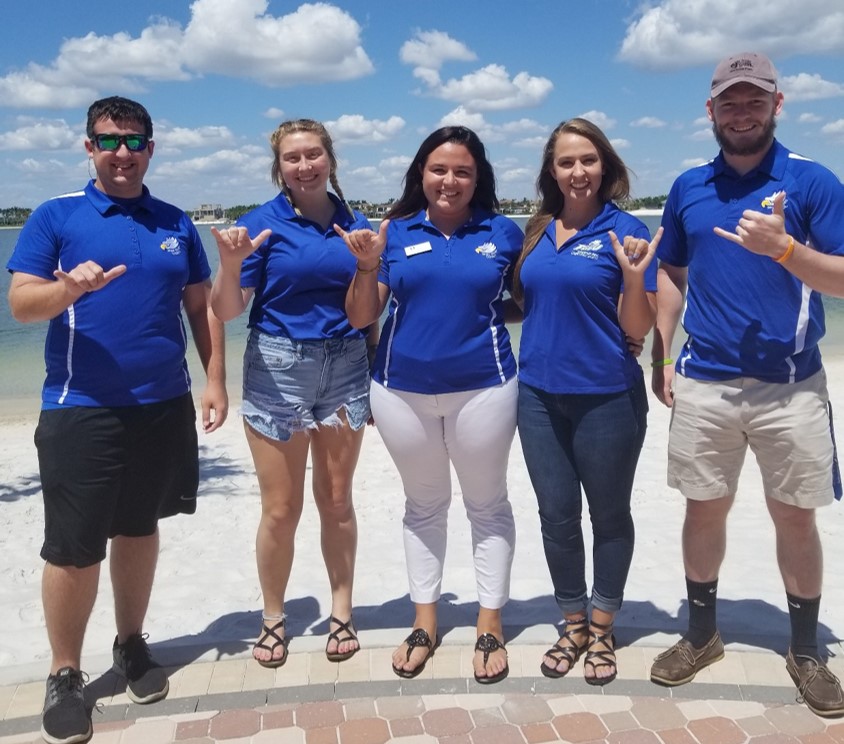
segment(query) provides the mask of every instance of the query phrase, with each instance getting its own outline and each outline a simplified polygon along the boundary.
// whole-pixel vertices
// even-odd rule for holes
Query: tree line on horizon
[[[519,199],[500,199],[500,206],[502,214],[529,215],[535,213],[539,205],[539,200],[525,198]],[[369,217],[380,217],[386,214],[394,202],[394,198],[384,202],[370,202],[366,200],[349,200],[349,205]],[[624,210],[647,209],[660,209],[664,207],[667,195],[634,198],[619,202],[618,206]],[[9,226],[20,226],[24,224],[33,210],[29,208],[17,207],[0,208],[0,225]],[[231,206],[223,210],[225,219],[234,222],[248,212],[256,208],[258,204]]]

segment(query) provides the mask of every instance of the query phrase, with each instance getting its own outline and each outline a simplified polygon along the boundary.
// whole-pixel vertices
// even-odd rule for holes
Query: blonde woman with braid
[[[336,177],[337,161],[328,131],[319,122],[303,119],[283,122],[269,138],[273,152],[272,179],[282,193],[241,218],[234,227],[213,232],[221,257],[212,292],[213,311],[225,322],[239,316],[252,302],[248,324],[251,329],[244,355],[242,416],[260,487],[262,510],[256,541],[257,568],[263,596],[263,622],[252,655],[265,667],[279,667],[287,660],[284,601],[293,558],[295,532],[303,507],[307,458],[311,454],[313,491],[321,522],[321,545],[332,594],[326,657],[333,662],[348,659],[360,648],[352,621],[352,594],[357,538],[357,529],[352,497],[352,480],[370,410],[366,333],[351,327],[344,309],[346,291],[356,270],[356,262],[332,227],[337,223],[350,230],[370,227],[365,217],[347,207]]]

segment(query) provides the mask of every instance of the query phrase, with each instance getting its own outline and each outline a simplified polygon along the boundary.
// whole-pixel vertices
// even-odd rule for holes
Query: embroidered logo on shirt
[[[777,191],[772,194],[764,198],[761,202],[761,207],[764,209],[773,209],[774,201],[778,194],[782,192]],[[787,197],[783,204],[783,210],[787,207],[788,202]]]
[[[479,254],[483,256],[488,259],[492,259],[496,257],[497,253],[497,247],[492,243],[487,242],[479,246],[475,249],[475,253]]]
[[[163,241],[160,246],[161,249],[173,255],[179,255],[181,252],[181,246],[178,240],[174,237],[170,236]]]
[[[598,256],[597,255],[601,248],[601,242],[599,238],[586,243],[582,243],[574,246],[571,250],[572,255],[587,258],[591,260],[597,260]]]

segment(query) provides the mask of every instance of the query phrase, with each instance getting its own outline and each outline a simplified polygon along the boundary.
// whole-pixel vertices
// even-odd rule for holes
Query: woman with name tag
[[[516,421],[516,364],[505,325],[505,291],[524,235],[512,220],[496,213],[495,177],[482,143],[473,131],[460,126],[440,128],[425,139],[405,175],[403,193],[377,231],[336,229],[357,259],[357,270],[348,291],[346,309],[352,325],[363,329],[378,319],[390,299],[389,312],[375,357],[370,398],[375,422],[402,479],[406,501],[403,531],[411,598],[416,607],[413,630],[393,654],[393,672],[407,679],[419,675],[437,645],[437,603],[440,599],[451,493],[450,464],[455,467],[471,529],[479,606],[473,675],[480,684],[495,683],[508,675],[500,610],[507,601],[516,531],[506,485],[506,469]]]
[[[367,219],[346,205],[336,177],[337,162],[330,136],[321,123],[307,119],[283,122],[270,137],[273,153],[272,180],[280,189],[279,196],[239,218],[237,226],[220,231],[212,228],[220,254],[220,266],[212,291],[213,310],[224,322],[239,316],[252,301],[249,322],[250,332],[244,357],[242,415],[261,495],[262,511],[256,541],[258,573],[263,596],[263,622],[252,655],[264,667],[280,667],[287,659],[284,600],[293,560],[295,532],[302,512],[307,461],[310,451],[313,492],[321,523],[321,546],[331,588],[331,608],[326,656],[331,662],[347,660],[360,648],[351,616],[357,530],[352,494],[352,481],[370,411],[368,397],[369,377],[365,333],[351,326],[344,310],[346,289],[355,271],[355,261],[333,229],[336,223],[350,230],[369,226]]]
[[[643,373],[634,355],[640,347],[624,338],[641,339],[649,332],[656,315],[656,262],[652,260],[662,229],[651,242],[647,226],[612,203],[629,196],[628,170],[602,131],[590,121],[577,118],[559,124],[545,145],[537,187],[542,202],[527,226],[524,248],[515,268],[514,294],[523,305],[524,319],[519,358],[519,433],[528,472],[538,500],[543,543],[557,602],[566,621],[560,639],[545,653],[540,668],[545,677],[564,677],[585,652],[584,675],[586,683],[603,686],[617,675],[613,621],[621,602],[634,547],[634,528],[630,506],[634,474],[645,435],[648,405]],[[593,580],[591,598],[587,594],[584,541],[581,526],[582,492],[588,504],[593,536]]]

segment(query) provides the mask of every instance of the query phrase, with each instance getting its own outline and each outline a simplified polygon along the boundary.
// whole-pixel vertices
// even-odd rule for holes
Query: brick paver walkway
[[[553,741],[625,744],[738,744],[742,742],[826,744],[844,743],[844,720],[823,720],[795,701],[796,692],[785,671],[783,658],[771,652],[729,650],[725,660],[700,673],[694,683],[670,690],[649,683],[646,670],[657,649],[636,646],[619,649],[619,679],[604,688],[586,686],[579,667],[563,680],[549,680],[537,674],[542,647],[514,644],[509,648],[511,676],[495,686],[479,686],[471,677],[471,647],[442,646],[419,679],[402,681],[390,672],[388,648],[366,649],[344,664],[331,664],[318,652],[292,653],[285,667],[271,671],[243,658],[191,664],[171,670],[171,693],[165,701],[142,707],[129,702],[119,680],[110,672],[92,679],[87,690],[99,702],[94,714],[93,744],[146,744],[226,742],[230,744],[378,744],[395,741],[404,744],[529,744]],[[40,712],[44,691],[43,681],[0,687],[0,744],[40,742]],[[840,676],[844,668],[844,656],[831,659],[831,668]]]

